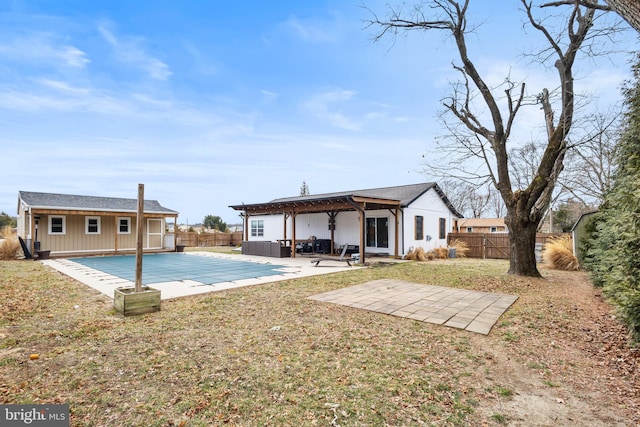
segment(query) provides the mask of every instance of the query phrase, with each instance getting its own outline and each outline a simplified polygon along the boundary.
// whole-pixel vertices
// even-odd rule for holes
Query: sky
[[[127,1],[119,0],[5,0],[0,3],[0,210],[16,216],[18,190],[136,199],[139,182],[145,185],[145,197],[179,212],[179,223],[197,224],[207,215],[217,215],[229,224],[241,222],[238,213],[227,206],[298,195],[304,181],[312,194],[419,183],[432,180],[424,171],[424,161],[437,150],[434,140],[447,132],[438,115],[456,77],[451,65],[456,60],[454,44],[441,32],[416,32],[372,42],[377,29],[366,24],[373,14],[385,17],[387,0],[238,1],[182,0]],[[469,38],[470,54],[489,82],[499,84],[506,76],[527,81],[527,90],[534,95],[553,79],[553,69],[534,66],[522,53],[536,49],[538,37],[532,30],[522,31],[523,16],[516,1],[472,2],[470,15],[478,30]],[[620,102],[620,84],[630,76],[628,57],[622,54],[596,60],[587,58],[577,65],[576,89],[589,97],[591,107],[603,110]],[[539,107],[532,107],[517,124],[517,138],[524,140],[541,131]],[[637,49],[637,35],[629,31],[615,42],[620,51]]]

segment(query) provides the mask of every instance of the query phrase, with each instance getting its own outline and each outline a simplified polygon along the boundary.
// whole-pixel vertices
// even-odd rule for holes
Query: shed
[[[136,228],[137,200],[133,199],[19,191],[17,212],[18,216],[18,235],[24,239],[30,252],[47,251],[56,256],[111,254],[135,252],[137,232]],[[144,236],[143,247],[145,251],[175,250],[175,236],[166,234],[166,221],[171,217],[176,224],[178,212],[164,207],[157,200],[144,200]]]

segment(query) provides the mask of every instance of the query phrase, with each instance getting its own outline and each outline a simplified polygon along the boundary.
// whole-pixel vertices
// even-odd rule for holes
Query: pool
[[[143,254],[142,271],[142,283],[146,285],[158,283],[171,282],[190,280],[206,285],[277,275],[281,275],[286,267],[282,265],[225,259],[192,254],[178,253]],[[73,258],[74,262],[125,280],[135,282],[136,257],[132,255],[120,255],[116,256]]]

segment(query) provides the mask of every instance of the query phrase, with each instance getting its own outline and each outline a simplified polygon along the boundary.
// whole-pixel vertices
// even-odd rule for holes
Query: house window
[[[85,217],[85,234],[100,234],[100,217],[92,216],[89,216]]]
[[[439,218],[439,239],[445,239],[446,237],[446,219],[444,218]]]
[[[473,227],[467,227],[466,230],[467,233],[472,233],[473,231]]]
[[[118,230],[118,234],[131,234],[131,218],[127,217],[119,217],[117,218]]]
[[[388,248],[388,218],[385,217],[381,218],[366,218],[366,246],[369,247]]]
[[[64,235],[66,232],[66,216],[48,216],[48,228],[49,234],[57,234]]]
[[[263,237],[264,235],[264,220],[252,220],[251,223],[251,236],[254,237]]]
[[[424,219],[423,216],[415,216],[415,240],[422,240],[424,236],[423,223]]]

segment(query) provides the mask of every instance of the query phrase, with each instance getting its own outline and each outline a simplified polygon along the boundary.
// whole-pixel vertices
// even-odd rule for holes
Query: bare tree
[[[528,24],[542,37],[547,47],[536,56],[541,63],[553,63],[557,73],[557,84],[550,89],[544,87],[535,99],[526,98],[525,83],[516,83],[507,77],[502,87],[492,88],[483,77],[468,52],[467,35],[474,29],[467,26],[468,0],[431,0],[419,4],[409,13],[389,7],[389,18],[379,19],[374,13],[370,25],[381,28],[373,40],[379,40],[386,35],[395,35],[404,30],[440,30],[449,33],[455,43],[460,63],[452,66],[460,75],[459,83],[453,85],[453,93],[444,102],[445,110],[456,118],[460,126],[446,124],[453,142],[463,157],[479,159],[485,166],[476,173],[476,178],[490,181],[500,194],[507,210],[505,222],[510,232],[510,273],[525,276],[540,277],[535,258],[535,239],[538,226],[548,208],[555,185],[562,170],[567,150],[567,137],[574,120],[575,96],[573,67],[580,48],[594,49],[593,37],[612,34],[613,28],[593,29],[597,11],[595,7],[581,5],[580,1],[560,2],[555,6],[568,8],[567,15],[555,17],[548,22],[557,22],[562,18],[563,26],[554,29],[543,17],[536,17],[533,4],[528,0],[520,0]],[[532,180],[521,188],[515,188],[509,162],[507,145],[519,110],[533,101],[541,107],[546,133],[546,142]],[[488,113],[488,120],[477,107],[479,103]],[[556,90],[559,101],[553,99]]]
[[[560,182],[563,192],[569,194],[586,206],[598,205],[604,201],[604,197],[611,187],[615,170],[615,160],[619,135],[621,115],[620,110],[604,113],[595,113],[588,118],[587,122],[592,128],[587,136],[583,137],[574,144],[570,144],[567,160],[567,166]]]

